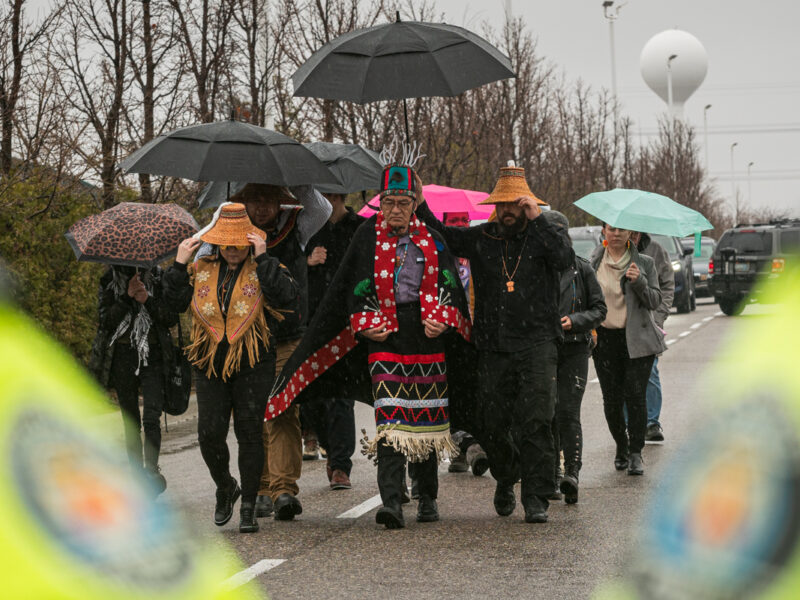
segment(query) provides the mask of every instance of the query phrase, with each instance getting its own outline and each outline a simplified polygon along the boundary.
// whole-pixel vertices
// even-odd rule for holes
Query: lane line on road
[[[703,322],[699,322],[694,324],[690,327],[690,329],[695,330],[702,326]]]
[[[675,339],[671,339],[666,341],[667,346],[671,345],[679,340]]]
[[[599,378],[595,378],[591,380],[590,379],[589,383],[599,383]]]
[[[256,577],[278,566],[287,561],[284,559],[264,559],[241,571],[232,576],[222,584],[225,589],[232,590],[241,586],[247,583]]]
[[[706,322],[708,322],[714,319],[715,317],[714,315],[706,317],[701,321]]]
[[[693,332],[691,331],[685,331],[679,334],[679,338],[682,338],[687,336],[691,334]]]
[[[356,519],[382,504],[380,494],[372,497],[351,509],[337,516],[340,519],[349,518]]]
[[[719,311],[714,314],[715,317],[719,316],[723,316],[724,313],[720,312],[722,311]]]

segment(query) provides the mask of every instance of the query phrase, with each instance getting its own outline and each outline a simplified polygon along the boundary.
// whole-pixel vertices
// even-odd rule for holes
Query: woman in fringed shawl
[[[420,493],[417,521],[437,521],[438,460],[459,451],[450,438],[450,412],[459,402],[463,412],[470,403],[467,396],[473,387],[468,375],[475,368],[468,342],[471,327],[467,302],[454,259],[438,234],[427,229],[413,214],[418,201],[412,153],[406,147],[405,164],[391,163],[384,170],[381,187],[381,212],[364,223],[355,233],[346,255],[301,344],[282,370],[267,407],[266,418],[273,419],[298,398],[319,396],[320,390],[346,394],[374,405],[377,435],[365,443],[365,454],[377,457],[378,481],[383,507],[376,513],[376,522],[390,529],[404,527],[402,503],[406,459],[415,463]]]
[[[214,224],[197,238],[185,239],[179,247],[176,262],[164,275],[165,297],[175,310],[182,312],[191,306],[193,321],[191,343],[188,347],[188,358],[195,368],[198,409],[198,435],[202,456],[217,487],[214,521],[220,527],[230,520],[236,500],[241,495],[239,532],[248,533],[258,531],[254,508],[263,463],[262,428],[266,399],[264,391],[272,386],[275,374],[275,350],[271,339],[276,323],[284,317],[281,313],[297,310],[298,289],[288,270],[266,252],[265,234],[251,224],[243,204],[232,203],[222,207]],[[226,440],[232,412],[239,449],[238,463],[242,482],[240,487],[229,471],[229,452]],[[214,245],[212,253],[187,264],[202,241]]]
[[[111,266],[101,278],[98,298],[99,328],[92,349],[89,367],[102,386],[115,389],[123,417],[126,448],[131,467],[144,472],[153,485],[154,494],[159,494],[166,489],[166,481],[158,466],[161,441],[160,419],[164,403],[165,386],[175,359],[169,328],[177,324],[178,314],[167,307],[161,292],[161,269],[157,267],[143,270],[128,266]],[[140,412],[139,401],[140,390],[143,398],[143,406]],[[146,443],[142,444],[142,428]]]

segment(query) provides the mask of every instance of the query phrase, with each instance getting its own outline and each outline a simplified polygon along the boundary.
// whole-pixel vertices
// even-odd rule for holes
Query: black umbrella
[[[78,260],[108,264],[150,268],[174,255],[181,241],[197,232],[199,228],[194,218],[187,211],[175,204],[152,204],[123,202],[98,214],[85,217],[71,226],[65,235]]]
[[[320,160],[299,142],[277,132],[246,123],[229,120],[212,123],[196,125],[178,129],[152,140],[122,161],[120,168],[126,172],[145,173],[191,179],[197,181],[238,181],[287,186],[314,183],[339,183]]]
[[[378,154],[357,144],[342,144],[323,142],[312,142],[304,145],[322,161],[341,182],[341,185],[324,184],[315,186],[321,193],[349,194],[379,187],[383,166]]]
[[[328,43],[312,55],[292,76],[296,96],[352,101],[360,104],[380,100],[403,99],[406,131],[408,138],[408,126],[406,98],[437,96],[453,96],[491,82],[515,76],[509,59],[486,40],[463,28],[445,24],[421,22],[401,22],[398,11],[396,22],[349,32]]]

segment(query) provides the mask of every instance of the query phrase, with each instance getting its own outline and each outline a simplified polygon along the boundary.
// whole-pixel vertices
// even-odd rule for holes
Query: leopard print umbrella
[[[123,202],[98,214],[89,216],[73,224],[65,235],[79,260],[109,264],[149,268],[175,255],[181,241],[197,232],[199,227],[194,218],[184,209],[174,204],[152,204]]]

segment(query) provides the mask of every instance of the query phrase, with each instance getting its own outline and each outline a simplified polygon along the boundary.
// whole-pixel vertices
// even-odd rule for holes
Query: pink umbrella
[[[470,220],[488,219],[492,211],[492,207],[487,205],[479,206],[478,203],[486,199],[490,194],[482,192],[452,188],[432,184],[423,186],[423,195],[430,208],[439,219],[443,219],[443,213],[458,212],[468,212]],[[376,213],[379,203],[379,196],[375,196],[357,213],[362,216],[368,217]]]

